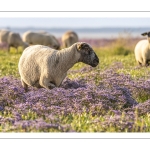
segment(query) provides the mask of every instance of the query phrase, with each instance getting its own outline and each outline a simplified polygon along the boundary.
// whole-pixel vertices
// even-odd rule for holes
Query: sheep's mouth
[[[99,63],[99,59],[96,59],[90,64],[92,67],[96,67]]]
[[[60,48],[60,46],[55,46],[57,45],[53,46],[54,49],[59,50]]]
[[[91,64],[92,67],[95,67],[99,64]]]

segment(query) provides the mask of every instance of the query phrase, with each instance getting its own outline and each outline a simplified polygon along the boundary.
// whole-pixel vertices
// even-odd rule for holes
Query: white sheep
[[[38,88],[43,87],[47,89],[50,89],[55,87],[59,87],[66,76],[67,75],[67,71],[76,63],[81,62],[91,65],[92,67],[96,67],[99,63],[99,59],[95,53],[91,46],[86,43],[82,42],[78,42],[74,44],[71,47],[63,49],[59,51],[51,48],[47,46],[40,45],[36,45],[30,46],[24,50],[18,64],[19,72],[21,77],[21,81],[24,88],[27,92],[28,86],[34,86]]]
[[[58,49],[56,50],[60,49],[60,44],[57,38],[53,35],[45,31],[41,31],[43,30],[36,32],[38,33],[42,33],[40,34],[48,35],[53,39],[53,43],[55,43],[55,46],[52,48]]]
[[[9,53],[10,49],[11,46],[16,48],[18,52],[18,47],[21,46],[24,48],[25,48],[30,45],[26,44],[28,43],[23,42],[20,35],[19,34],[19,33],[12,32],[8,30],[1,30],[0,33],[0,42],[1,44],[4,43],[8,45],[8,51]]]
[[[58,50],[59,48],[60,50],[60,44],[58,40],[55,36],[50,34],[46,32],[47,33],[41,33],[47,35],[48,35],[53,39],[53,43],[54,43],[56,44],[52,47]]]
[[[135,58],[139,65],[142,66],[147,66],[149,65],[150,57],[150,32],[144,32],[146,33],[142,33],[141,35],[146,36],[146,35],[148,36],[147,39],[139,41],[136,45],[135,48],[134,53],[135,51]]]
[[[59,49],[60,47],[60,45],[56,38],[52,35],[51,34],[43,33],[28,31],[24,33],[23,36],[23,41],[28,43],[32,45],[38,45],[36,44],[48,46],[55,49]]]
[[[64,47],[69,47],[73,44],[79,41],[78,36],[75,32],[71,31],[67,31],[67,32],[63,34],[62,39],[63,48]]]

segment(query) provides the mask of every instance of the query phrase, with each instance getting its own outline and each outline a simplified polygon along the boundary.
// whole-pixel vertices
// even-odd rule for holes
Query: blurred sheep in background
[[[142,66],[147,66],[149,65],[150,57],[150,32],[146,32],[141,34],[141,35],[145,36],[147,35],[147,39],[143,40],[141,40],[136,44],[134,52],[135,52],[135,58],[139,65]]]
[[[58,50],[60,47],[60,45],[57,39],[52,35],[46,32],[36,32],[28,31],[24,33],[23,36],[23,41],[29,43],[31,45],[38,45],[36,44],[48,46],[50,47]]]
[[[67,31],[67,32],[63,34],[62,39],[62,43],[64,48],[67,47],[69,47],[75,43],[79,41],[78,36],[74,31]]]
[[[18,51],[18,47],[21,46],[25,49],[28,45],[27,43],[23,42],[21,37],[19,33],[13,32],[8,30],[2,29],[4,30],[0,30],[0,42],[4,49],[5,47],[8,51],[9,53],[10,51],[10,47],[13,47],[17,49],[17,53]]]

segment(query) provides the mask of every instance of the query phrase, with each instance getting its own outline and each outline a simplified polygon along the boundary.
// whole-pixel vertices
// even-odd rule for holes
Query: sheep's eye
[[[84,48],[87,52],[89,49],[88,47],[84,47]]]
[[[92,54],[91,53],[91,51],[88,51],[88,55]]]

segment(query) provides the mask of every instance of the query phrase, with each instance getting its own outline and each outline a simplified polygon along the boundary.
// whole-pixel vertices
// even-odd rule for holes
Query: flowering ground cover
[[[17,66],[21,52],[17,54],[12,52],[8,54],[5,52],[0,52],[0,131],[3,132],[149,132],[150,130],[150,67],[141,67],[137,66],[134,56],[133,49],[123,47],[122,52],[118,54],[118,50],[115,46],[114,50],[108,48],[96,48],[95,50],[100,59],[100,64],[95,68],[80,63],[76,65],[68,71],[68,75],[65,79],[60,87],[49,90],[42,88],[38,89],[33,87],[30,87],[28,92],[25,92],[21,84]]]

